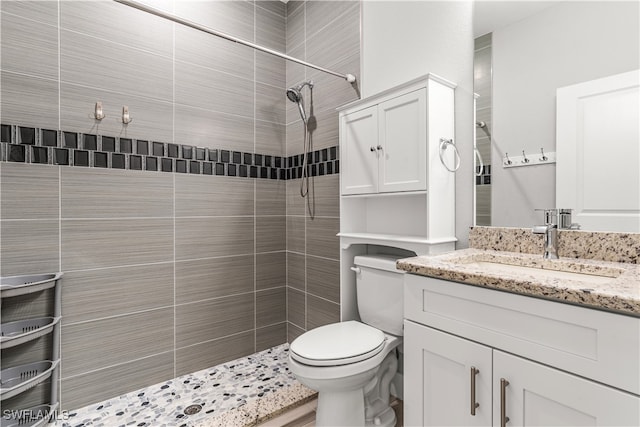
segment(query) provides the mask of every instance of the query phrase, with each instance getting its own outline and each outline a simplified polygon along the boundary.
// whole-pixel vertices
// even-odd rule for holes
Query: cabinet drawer
[[[551,301],[442,280],[407,274],[405,278],[405,318],[515,354],[611,385],[638,395],[640,388],[640,319]]]

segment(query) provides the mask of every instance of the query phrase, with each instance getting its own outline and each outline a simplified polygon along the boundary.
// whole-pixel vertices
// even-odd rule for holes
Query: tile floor
[[[274,348],[204,370],[174,379],[70,412],[67,420],[58,422],[56,427],[111,427],[122,426],[155,427],[230,426],[253,425],[314,398],[316,393],[298,383],[287,367],[288,343]],[[200,411],[189,415],[192,404]]]

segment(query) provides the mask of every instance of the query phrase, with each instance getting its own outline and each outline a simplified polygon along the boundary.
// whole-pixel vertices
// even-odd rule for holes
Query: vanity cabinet
[[[516,426],[522,425],[640,425],[639,361],[640,319],[436,279],[412,275],[405,275],[405,368],[404,413],[406,425]]]

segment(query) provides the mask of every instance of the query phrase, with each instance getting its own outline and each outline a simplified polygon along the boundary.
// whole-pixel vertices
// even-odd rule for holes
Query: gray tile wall
[[[287,337],[290,342],[305,331],[329,323],[339,321],[339,242],[336,234],[339,230],[339,175],[311,177],[311,203],[314,216],[310,215],[305,201],[299,194],[300,179],[288,180],[284,197],[286,201],[287,297]],[[351,73],[360,77],[360,1],[289,1],[286,6],[287,19],[286,44],[287,53],[344,73]],[[308,116],[312,110],[316,125],[312,133],[312,151],[338,145],[338,115],[335,108],[358,98],[357,92],[342,79],[291,63],[286,63],[287,87],[296,85],[305,80],[314,80],[313,98],[305,87],[303,94]],[[287,156],[303,152],[303,125],[295,104],[286,102],[286,146]]]
[[[7,163],[0,163],[0,272],[2,276],[64,270],[61,397],[63,409],[73,409],[258,351],[286,341],[286,181],[274,181]],[[286,156],[285,61],[179,26],[110,1],[4,1],[0,2],[1,46],[1,89],[0,119],[3,123],[261,153]],[[284,4],[278,1],[184,2],[169,0],[152,3],[156,6],[232,34],[282,51],[286,49],[286,17]],[[2,321],[32,317],[34,312],[51,310],[52,295],[46,292],[30,298],[2,302]],[[45,397],[46,387],[4,403],[2,408],[21,407]],[[27,360],[17,352],[2,351],[2,368]],[[101,121],[90,119],[96,101],[102,101],[107,117]],[[28,357],[41,358],[46,343],[38,341],[27,349]],[[125,127],[120,120],[122,105],[128,105],[134,121]]]

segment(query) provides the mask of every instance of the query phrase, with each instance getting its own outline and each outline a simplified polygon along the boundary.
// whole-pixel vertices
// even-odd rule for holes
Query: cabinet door
[[[341,186],[342,194],[361,194],[377,192],[378,168],[377,150],[378,130],[378,124],[377,105],[343,116],[341,124],[341,161],[342,165],[341,176]]]
[[[379,175],[378,188],[379,192],[390,192],[426,190],[426,170],[427,156],[426,152],[427,134],[426,89],[421,89],[379,104]]]
[[[408,426],[490,426],[492,418],[491,367],[492,350],[488,347],[405,320],[404,339],[405,380],[404,387],[404,424]],[[472,395],[472,367],[479,371],[475,376],[475,402],[479,404],[475,411],[475,415],[471,415]]]
[[[640,399],[636,396],[542,365],[495,350],[494,355],[493,375],[494,387],[494,425],[501,425],[501,388],[500,381],[503,377],[509,383],[505,388],[504,408],[509,420],[506,426],[636,426],[640,425]]]

